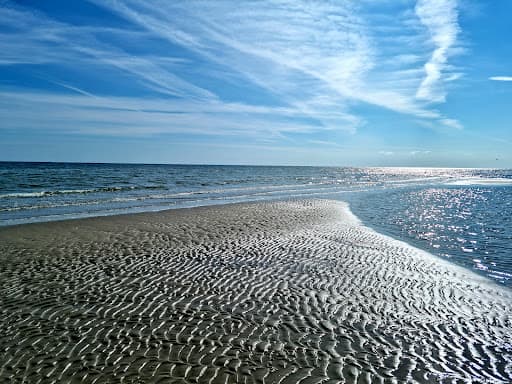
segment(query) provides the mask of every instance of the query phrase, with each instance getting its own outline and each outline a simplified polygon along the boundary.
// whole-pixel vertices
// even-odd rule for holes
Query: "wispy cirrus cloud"
[[[0,42],[0,65],[65,68],[61,79],[58,69],[46,79],[61,89],[41,93],[14,88],[4,89],[2,115],[14,125],[28,127],[35,122],[53,129],[73,126],[73,131],[118,134],[134,134],[176,132],[206,134],[267,135],[277,137],[292,132],[338,131],[353,133],[365,123],[366,116],[354,107],[366,106],[382,108],[439,126],[460,129],[462,124],[432,107],[431,102],[444,100],[443,83],[458,77],[448,64],[452,49],[457,46],[457,13],[455,1],[418,1],[414,14],[409,3],[401,5],[397,14],[380,13],[379,7],[371,7],[363,2],[320,2],[274,0],[258,2],[242,2],[235,7],[231,1],[201,2],[182,2],[127,0],[90,1],[126,21],[127,25],[73,25],[45,14],[10,3],[0,9],[0,24],[5,25]],[[436,50],[419,44],[424,37],[417,25],[427,26]],[[103,82],[110,83],[110,94],[97,85]],[[80,73],[85,78],[79,81],[66,73]],[[21,115],[23,109],[37,112]],[[62,95],[61,91],[76,93]]]
[[[488,78],[490,79],[488,80],[499,81],[512,81],[512,76],[493,76]]]
[[[444,101],[444,96],[438,90],[442,71],[446,68],[449,49],[455,45],[458,27],[455,1],[432,5],[420,0],[416,9],[422,23],[428,26],[433,34],[432,39],[437,47],[426,66],[428,75],[422,79],[421,57],[426,53],[417,51],[409,42],[422,37],[408,24],[415,23],[405,10],[398,26],[395,17],[380,18],[377,11],[368,18],[369,11],[355,2],[329,2],[321,3],[274,1],[240,4],[235,10],[231,2],[222,1],[207,3],[159,2],[157,7],[151,7],[139,0],[96,2],[161,37],[182,45],[218,63],[238,72],[255,84],[277,94],[283,99],[291,103],[299,94],[303,105],[311,97],[319,94],[328,95],[339,107],[354,101],[374,105],[400,113],[436,120],[439,125],[444,125],[444,117],[438,112],[427,107],[417,100]],[[409,35],[399,35],[387,42],[388,36],[372,32],[389,28],[396,32],[405,27]],[[384,59],[393,64],[386,68],[380,54],[383,46],[394,46],[393,51]],[[441,13],[447,4],[447,16]],[[378,25],[383,20],[386,25]],[[367,24],[368,19],[375,23]]]
[[[242,81],[247,81],[275,95],[282,103],[294,106],[318,119],[327,127],[332,127],[333,120],[322,116],[332,116],[341,111],[348,117],[345,99],[350,90],[349,83],[357,83],[364,68],[372,64],[366,57],[369,53],[364,36],[358,33],[355,24],[360,25],[360,21],[345,7],[323,4],[309,5],[300,2],[288,3],[265,2],[244,4],[234,8],[232,2],[193,3],[160,2],[157,7],[148,7],[142,2],[97,2],[102,6],[106,6],[145,29],[174,44],[178,44],[231,71],[238,73]],[[352,124],[339,124],[338,129],[352,131],[362,118],[353,115],[348,119]],[[333,89],[327,82],[336,82],[337,89]],[[341,88],[345,90],[342,95],[338,92]]]
[[[214,94],[181,78],[161,65],[164,60],[173,58],[162,57],[158,60],[139,55],[133,55],[114,45],[101,41],[97,36],[107,33],[124,40],[136,38],[136,33],[118,29],[98,27],[78,27],[50,19],[44,15],[33,11],[5,8],[0,8],[0,23],[11,27],[9,32],[3,35],[4,39],[0,46],[2,50],[0,64],[8,65],[21,64],[52,64],[76,67],[83,66],[97,69],[98,65],[110,66],[132,76],[134,80],[161,93],[171,96],[199,99],[208,99],[215,98]]]
[[[395,156],[399,156],[422,157],[429,155],[433,152],[429,150],[422,150],[402,151],[404,150],[398,151],[386,151],[382,150],[378,152],[379,155],[389,157]]]
[[[143,30],[127,31],[117,28],[105,28],[77,27],[50,19],[39,13],[17,8],[0,10],[0,22],[10,26],[11,30],[0,45],[3,49],[4,65],[32,65],[51,64],[78,67],[108,67],[112,70],[120,71],[131,77],[133,82],[156,94],[151,97],[157,98],[163,95],[191,101],[201,101],[209,105],[213,101],[222,103],[215,93],[215,89],[210,90],[195,84],[181,76],[177,72],[176,67],[181,67],[187,72],[198,72],[202,76],[215,77],[217,82],[222,86],[222,81],[230,80],[229,68],[222,72],[207,64],[191,69],[196,64],[186,59],[162,55],[162,52],[154,51],[149,54],[133,54],[99,37],[106,33],[118,40],[127,41],[140,39],[148,33]],[[289,107],[296,116],[314,120],[307,123],[311,130],[332,129],[353,132],[360,123],[361,119],[347,111],[343,103],[337,103],[322,92],[314,93],[307,99],[301,95],[305,90],[292,97],[286,97],[286,90],[281,88],[282,95],[281,103]],[[189,44],[196,45],[198,40],[182,31],[171,32],[172,38],[190,48]],[[49,81],[80,93],[89,93],[89,91],[64,82],[49,79]],[[241,130],[249,128],[244,119],[223,125],[231,127],[238,124]],[[28,46],[35,52],[41,52],[41,55],[28,55],[20,46]],[[291,78],[288,83],[294,87],[301,86]],[[95,69],[96,74],[102,77],[102,69]],[[284,83],[278,77],[276,82],[282,87]],[[302,123],[297,126],[298,131],[306,124]],[[284,125],[273,123],[276,129]],[[240,81],[240,74],[232,81]],[[17,24],[16,20],[25,20]],[[139,101],[139,96],[133,99]],[[272,119],[266,119],[267,124]]]
[[[317,123],[305,119],[307,115],[292,107],[257,106],[240,103],[226,103],[216,101],[131,97],[104,97],[93,95],[81,89],[62,84],[61,86],[75,92],[70,94],[13,90],[0,92],[0,115],[5,123],[1,126],[0,131],[23,129],[34,132],[41,131],[55,133],[107,135],[114,136],[133,136],[167,134],[194,134],[214,136],[232,136],[268,140],[283,138],[282,134],[295,133],[309,133],[325,127],[319,127]]]
[[[434,102],[441,102],[445,101],[446,92],[443,83],[447,81],[456,79],[461,75],[457,74],[451,74],[445,77],[444,72],[449,68],[448,61],[449,56],[454,53],[457,42],[457,39],[460,29],[458,22],[457,0],[418,0],[415,11],[421,22],[428,29],[430,36],[430,40],[435,48],[430,58],[424,67],[425,71],[425,76],[417,90],[416,98]]]
[[[430,150],[414,150],[409,152],[409,155],[414,156],[423,156],[428,155],[432,153]]]

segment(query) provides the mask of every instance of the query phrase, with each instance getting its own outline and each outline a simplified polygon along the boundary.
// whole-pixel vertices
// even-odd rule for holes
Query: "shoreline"
[[[311,200],[323,200],[313,198],[307,199],[284,197],[282,199],[256,200],[215,203],[211,204],[205,204],[186,206],[181,206],[174,208],[170,208],[166,206],[160,209],[150,210],[144,210],[133,212],[123,212],[111,214],[107,213],[98,215],[92,212],[90,216],[82,216],[43,221],[24,222],[14,224],[0,225],[0,232],[18,227],[31,226],[43,226],[47,225],[72,223],[76,223],[99,220],[100,222],[104,220],[107,222],[111,220],[118,221],[124,218],[129,222],[131,217],[137,221],[137,216],[150,216],[155,215],[154,219],[160,220],[158,216],[163,215],[168,216],[175,212],[194,210],[199,210],[211,208],[224,208],[235,207],[241,205],[249,205],[270,204],[302,201]]]
[[[4,283],[0,297],[0,325],[6,334],[0,338],[0,379],[51,382],[50,378],[81,380],[85,382],[118,382],[140,378],[147,380],[195,378],[198,382],[301,382],[365,382],[392,379],[422,382],[461,380],[504,382],[512,379],[512,292],[469,270],[366,227],[350,211],[346,203],[324,200],[237,203],[0,227],[1,278]]]
[[[45,221],[26,222],[6,225],[0,225],[0,239],[1,241],[2,232],[17,228],[33,226],[60,225],[66,228],[66,224],[71,224],[92,221],[100,223],[104,220],[107,222],[111,220],[118,222],[124,218],[126,222],[137,220],[137,216],[148,216],[147,219],[155,219],[160,220],[159,216],[167,217],[174,212],[193,210],[198,210],[213,208],[228,208],[239,206],[250,205],[289,203],[304,201],[312,201],[327,200],[324,198],[296,198],[284,197],[279,199],[241,201],[237,202],[217,203],[202,205],[181,206],[173,208],[165,207],[160,209],[118,213],[74,217]],[[454,261],[450,261],[423,248],[416,244],[409,243],[407,239],[396,237],[375,225],[364,222],[352,212],[349,203],[342,200],[331,200],[337,203],[346,206],[344,210],[347,216],[352,220],[370,231],[372,231],[381,236],[389,238],[390,241],[397,242],[423,253],[428,257],[462,270],[482,279],[482,283],[489,283],[494,284],[503,289],[509,289],[507,286],[499,284],[496,280],[475,271],[470,267]]]

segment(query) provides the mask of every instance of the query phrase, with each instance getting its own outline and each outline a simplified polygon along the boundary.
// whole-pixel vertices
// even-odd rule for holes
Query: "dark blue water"
[[[165,165],[95,164],[29,163],[0,163],[0,225],[8,225],[74,218],[248,201],[290,198],[329,198],[348,201],[353,211],[366,224],[378,230],[486,275],[504,285],[512,286],[512,231],[510,219],[512,215],[512,171],[506,170],[391,168],[282,167]]]

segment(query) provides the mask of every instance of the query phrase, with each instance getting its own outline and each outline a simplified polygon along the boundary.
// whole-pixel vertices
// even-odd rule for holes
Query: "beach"
[[[368,228],[351,213],[346,202],[319,199],[246,203],[0,227],[0,382],[50,383],[73,382],[94,383],[403,383],[471,382],[506,383],[512,381],[512,291],[486,278]]]

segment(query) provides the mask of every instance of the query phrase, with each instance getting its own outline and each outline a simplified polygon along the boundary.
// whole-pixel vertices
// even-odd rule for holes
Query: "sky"
[[[0,0],[0,161],[48,161],[365,166],[512,167],[512,0],[424,0],[248,1],[86,0],[10,1]]]

